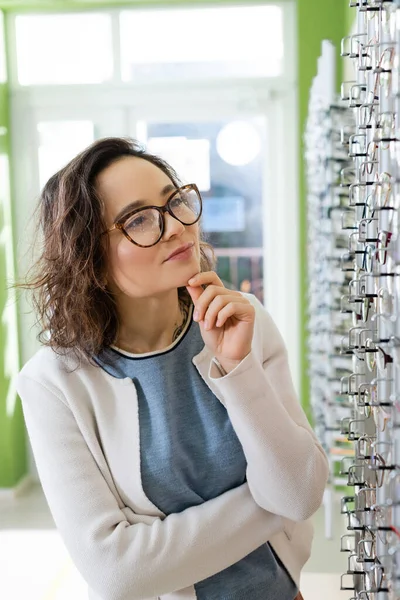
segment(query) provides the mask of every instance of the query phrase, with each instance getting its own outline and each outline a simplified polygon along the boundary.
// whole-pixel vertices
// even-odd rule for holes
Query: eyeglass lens
[[[155,208],[143,208],[127,218],[123,225],[123,229],[133,242],[142,246],[152,246],[160,240],[163,232],[163,216],[161,211]],[[196,190],[192,188],[181,188],[169,199],[168,204],[169,210],[173,217],[185,225],[192,225],[200,218],[202,205],[200,197]]]

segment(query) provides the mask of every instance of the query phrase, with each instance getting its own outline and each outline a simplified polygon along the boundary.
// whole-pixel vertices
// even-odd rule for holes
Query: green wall
[[[19,368],[17,322],[17,316],[16,305],[8,286],[14,279],[15,270],[13,249],[9,162],[10,150],[9,127],[9,108],[7,82],[0,83],[0,318],[0,454],[0,488],[10,488],[15,486],[29,468],[26,454],[25,431],[21,405],[15,391],[14,380]],[[0,30],[0,54],[4,51],[1,46],[2,32]]]
[[[321,51],[321,40],[326,39],[330,40],[334,43],[337,50],[337,87],[339,91],[342,78],[342,60],[340,56],[340,40],[346,35],[348,14],[348,0],[298,0],[298,71],[299,93],[298,101],[299,111],[300,143],[300,162],[299,166],[300,182],[300,266],[301,280],[300,285],[301,307],[301,396],[303,405],[310,419],[311,417],[309,403],[309,379],[308,375],[309,367],[307,357],[307,295],[308,291],[307,272],[307,238],[306,215],[306,190],[303,133],[308,109],[309,91],[312,80],[316,73],[317,61]]]
[[[303,160],[304,152],[302,136],[306,119],[310,85],[316,70],[317,59],[320,54],[322,39],[329,39],[339,48],[341,39],[349,28],[352,14],[348,8],[348,0],[297,0],[297,46],[299,137],[300,240],[301,282],[299,292],[301,296],[301,402],[311,418],[308,399],[309,393],[308,366],[306,355],[307,349],[307,330],[306,311],[307,281],[305,181]],[[23,418],[20,406],[15,397],[11,382],[18,363],[17,336],[15,314],[13,313],[11,324],[5,325],[3,319],[0,325],[1,336],[0,357],[0,487],[13,487],[28,469],[26,455]],[[73,10],[105,6],[140,5],[148,7],[152,5],[219,4],[235,4],[230,0],[202,0],[198,3],[187,0],[110,0],[61,0],[56,3],[52,0],[0,0],[0,8],[26,11],[55,10]],[[8,265],[13,262],[11,238],[8,234],[6,244],[0,247],[0,308],[3,315],[7,294],[4,288],[6,283],[5,264],[8,255]],[[0,86],[0,126],[8,126],[8,97],[6,85]],[[4,207],[10,215],[9,196],[0,199],[0,205],[3,209],[0,219],[0,233],[4,223]],[[9,140],[7,135],[0,139],[2,151],[9,155]],[[5,363],[10,364],[10,358],[13,366],[10,373],[5,373]],[[341,63],[338,57],[338,83],[341,78]],[[250,0],[249,4],[263,3],[263,0]],[[10,357],[10,339],[12,335],[12,349]],[[245,0],[237,2],[244,5]]]
[[[349,4],[349,0],[345,0],[345,21],[346,31],[349,35],[351,31],[356,19],[356,11],[354,7],[350,8]]]

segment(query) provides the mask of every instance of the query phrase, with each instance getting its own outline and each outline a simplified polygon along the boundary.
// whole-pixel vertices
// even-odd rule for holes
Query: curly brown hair
[[[173,168],[161,158],[147,152],[137,141],[130,138],[109,137],[96,141],[50,178],[42,190],[36,211],[38,215],[36,237],[43,236],[42,251],[38,259],[29,270],[24,282],[16,286],[33,291],[33,303],[40,329],[38,338],[41,343],[51,347],[58,353],[73,352],[80,360],[84,357],[93,363],[93,357],[115,341],[118,328],[118,318],[115,301],[105,284],[107,260],[106,250],[100,236],[106,227],[103,217],[104,207],[95,185],[98,174],[113,163],[127,156],[139,157],[152,163],[163,171],[178,188],[182,183]],[[215,257],[212,247],[201,237],[200,243],[201,271],[212,270],[215,266]],[[186,287],[178,288],[178,297],[191,301]]]

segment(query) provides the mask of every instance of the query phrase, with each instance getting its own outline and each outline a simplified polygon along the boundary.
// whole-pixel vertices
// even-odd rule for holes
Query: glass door
[[[264,187],[263,178],[266,155],[266,118],[261,116],[243,118],[235,117],[218,119],[154,120],[136,120],[134,134],[152,153],[160,155],[172,165],[184,183],[196,183],[201,191],[204,204],[202,220],[202,228],[205,239],[215,247],[217,258],[217,271],[226,286],[255,294],[262,303],[264,299],[263,203]]]
[[[124,135],[126,131],[124,124],[124,111],[119,109],[97,109],[71,107],[45,108],[27,110],[13,128],[14,154],[16,161],[18,175],[15,179],[15,226],[18,231],[18,257],[19,277],[23,277],[32,262],[36,248],[31,248],[34,237],[36,221],[34,213],[40,192],[48,179],[87,146],[97,139],[114,135]],[[29,306],[25,298],[21,298],[20,324],[22,331],[30,331],[35,322]],[[39,347],[34,335],[21,336],[22,361],[26,362]]]
[[[40,109],[35,111],[34,117],[35,137],[37,145],[36,150],[38,181],[40,189],[44,186],[49,177],[85,148],[97,139],[109,136],[124,136],[124,114],[123,110],[76,109],[75,107],[66,111],[62,109],[44,110]]]
[[[18,175],[15,179],[15,226],[18,231],[18,277],[22,279],[34,259],[37,248],[32,248],[36,222],[33,215],[41,189],[50,177],[87,146],[97,139],[109,136],[126,134],[124,111],[119,109],[108,109],[68,107],[33,109],[24,112],[13,127],[14,156],[16,157],[16,168]],[[20,300],[19,320],[21,332],[36,332],[35,320],[28,297],[22,294]],[[35,335],[21,335],[21,356],[23,364],[40,348]],[[29,448],[30,474],[38,480],[37,470],[31,450]]]
[[[19,274],[23,275],[32,258],[29,245],[33,234],[33,211],[41,188],[50,176],[95,139],[111,136],[130,136],[145,144],[149,150],[163,156],[176,170],[183,181],[198,183],[204,199],[203,229],[205,238],[215,247],[217,258],[217,271],[226,286],[254,294],[269,309],[288,346],[294,379],[298,381],[298,215],[295,160],[295,122],[291,96],[273,97],[247,89],[217,91],[213,88],[192,90],[184,94],[181,89],[169,89],[157,94],[153,92],[97,94],[95,99],[85,93],[55,93],[53,98],[41,94],[28,110],[16,110],[12,129],[15,170],[14,186],[15,192]],[[22,358],[24,362],[39,348],[33,335],[21,336]],[[30,331],[34,320],[21,302],[20,331]],[[48,102],[47,106],[38,106],[39,102]]]

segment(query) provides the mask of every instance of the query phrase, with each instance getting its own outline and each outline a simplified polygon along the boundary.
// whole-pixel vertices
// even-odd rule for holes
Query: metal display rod
[[[341,98],[335,98],[333,93],[323,93],[322,86],[329,70],[327,59],[323,59],[311,92],[308,121],[305,135],[308,191],[309,337],[311,400],[314,411],[316,430],[331,460],[331,479],[326,501],[327,510],[326,533],[331,536],[330,495],[335,486],[344,484],[347,488],[341,504],[341,511],[346,520],[348,533],[341,538],[341,550],[347,554],[348,569],[341,579],[341,589],[349,591],[349,600],[400,600],[400,235],[400,133],[399,120],[400,98],[400,0],[352,0],[357,31],[342,40],[341,53],[351,74],[341,87]]]

